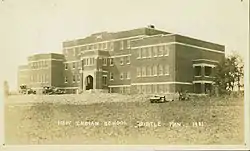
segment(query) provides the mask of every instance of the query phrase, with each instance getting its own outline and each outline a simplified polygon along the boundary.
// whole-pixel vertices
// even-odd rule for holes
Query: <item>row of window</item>
[[[77,67],[80,68],[82,67],[82,62],[80,61],[78,62],[67,63],[63,64],[65,65],[65,70],[68,70],[70,63],[72,65],[72,69],[76,69]]]
[[[202,76],[202,67],[200,66],[195,66],[194,71],[194,75],[197,76]],[[211,76],[212,74],[212,67],[205,66],[204,68],[205,76]]]
[[[48,67],[49,64],[48,61],[42,60],[44,61],[40,61],[34,62],[29,63],[29,66],[32,68],[30,69],[35,69]]]
[[[130,79],[131,77],[130,72],[124,72],[120,73],[120,80]],[[114,77],[114,75],[111,71],[110,76],[110,80],[115,80]]]
[[[140,85],[136,86],[137,92],[138,93],[168,93],[170,90],[170,85],[166,84],[153,84],[151,85]]]
[[[102,65],[105,66],[110,65],[108,66],[113,66],[114,64],[114,58],[102,58]],[[83,66],[90,66],[95,64],[95,58],[87,58],[83,59]],[[126,62],[126,64],[130,64],[130,56],[126,56],[124,57],[120,57],[120,65],[124,65]],[[81,61],[79,62],[72,62],[72,69],[74,69],[78,67],[76,66],[81,67],[82,67],[82,63]],[[69,63],[65,63],[65,70],[67,70],[69,65]]]
[[[131,90],[131,88],[129,87],[119,87],[118,90],[119,88],[119,93],[124,94],[130,94]],[[113,90],[117,88],[110,88],[110,93],[114,93],[115,91],[116,90]]]
[[[82,46],[74,48],[64,49],[64,54],[66,55],[71,52],[73,53],[73,57],[74,56],[78,55],[81,51],[88,50],[111,50],[111,52],[114,48],[114,42],[102,42],[104,43],[93,44]],[[128,49],[132,46],[131,45],[129,40],[122,40],[121,42],[120,40],[119,46],[120,50],[124,50],[125,48],[125,44],[127,49]]]
[[[80,75],[76,74],[78,75],[72,75],[72,83],[79,82],[80,82]],[[67,83],[68,83],[68,77],[66,75],[64,78],[64,82]]]
[[[33,83],[47,83],[49,79],[49,78],[47,74],[39,74],[31,76],[30,77],[30,82]]]
[[[170,91],[170,85],[166,84],[153,84],[151,85],[140,85],[136,86],[136,93],[146,93],[144,94],[149,93],[169,93]],[[119,87],[118,90],[120,93],[125,94],[130,94],[131,90],[131,87]],[[110,92],[113,93],[115,88],[110,88]]]
[[[153,46],[149,47],[141,48],[138,49],[138,55],[137,57],[138,59],[143,58],[148,58],[155,57],[168,56],[169,54],[169,46],[167,45],[161,45],[159,46]]]
[[[154,76],[169,75],[169,65],[151,65],[153,66],[141,67],[137,67],[137,77],[141,77]]]

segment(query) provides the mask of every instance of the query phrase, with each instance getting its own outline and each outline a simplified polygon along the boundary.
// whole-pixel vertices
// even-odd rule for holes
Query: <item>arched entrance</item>
[[[93,89],[93,77],[90,75],[88,75],[85,80],[85,84],[86,88],[84,89],[88,90]]]

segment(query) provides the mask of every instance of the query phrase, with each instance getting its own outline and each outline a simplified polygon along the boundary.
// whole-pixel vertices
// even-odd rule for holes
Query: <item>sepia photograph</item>
[[[249,93],[249,46],[249,0],[104,0],[0,0],[0,43],[2,71],[0,77],[3,97],[2,104],[2,118],[1,123],[3,142],[1,147],[35,145],[84,145],[150,146],[187,146],[196,146],[200,145],[211,146],[236,146],[249,149]]]

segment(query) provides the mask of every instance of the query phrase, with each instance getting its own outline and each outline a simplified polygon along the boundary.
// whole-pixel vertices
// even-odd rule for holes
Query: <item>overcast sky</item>
[[[1,68],[4,72],[0,74],[1,84],[4,79],[8,80],[11,87],[16,89],[17,81],[17,67],[18,65],[27,63],[27,57],[35,53],[54,52],[62,52],[62,41],[69,40],[78,38],[82,38],[92,33],[104,31],[116,31],[129,29],[133,28],[144,27],[150,24],[154,24],[156,28],[197,38],[225,45],[227,53],[232,50],[238,51],[244,58],[248,47],[248,20],[249,16],[248,7],[248,0],[219,0],[0,0],[0,36]]]

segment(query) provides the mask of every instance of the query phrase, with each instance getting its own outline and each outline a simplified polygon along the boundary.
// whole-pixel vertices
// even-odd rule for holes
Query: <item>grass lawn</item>
[[[244,113],[243,96],[228,98],[198,98],[188,101],[177,101],[159,104],[152,104],[148,102],[111,102],[80,105],[52,103],[37,103],[29,106],[10,104],[5,105],[5,139],[6,144],[120,144],[160,145],[206,145],[210,144],[217,145],[232,145],[236,144],[241,145],[244,143]],[[160,122],[159,127],[147,126],[143,126],[137,127],[137,121],[144,122]],[[120,125],[113,125],[105,126],[104,123],[110,121],[123,121],[124,123]],[[81,120],[82,122],[91,121],[99,122],[99,125],[79,125]],[[58,121],[71,121],[71,125],[62,125],[62,123],[58,125]],[[203,122],[203,126],[192,126],[192,122]],[[182,125],[169,126],[169,122],[177,123],[181,123]]]

